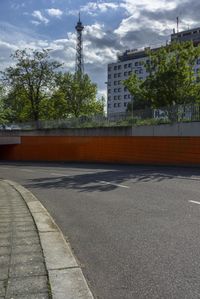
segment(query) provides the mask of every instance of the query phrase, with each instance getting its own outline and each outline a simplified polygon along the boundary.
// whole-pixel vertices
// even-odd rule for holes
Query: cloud
[[[52,8],[50,9],[46,9],[47,12],[49,16],[54,17],[60,18],[63,14],[63,12],[59,9]]]
[[[75,10],[68,10],[67,13],[69,15],[73,15],[77,16],[79,12],[79,11],[83,13],[87,14],[91,16],[96,16],[100,14],[107,13],[107,12],[112,10],[113,11],[117,10],[120,6],[119,4],[111,1],[112,2],[95,1],[97,2],[89,2],[85,5],[80,6],[80,8],[79,10],[73,9]]]
[[[159,10],[159,11],[166,10],[164,11],[176,9],[175,8],[177,7],[177,2],[179,1],[171,0],[153,0],[155,1],[143,0],[138,1],[136,0],[123,0],[121,4],[120,3],[120,7],[125,9],[130,16],[136,12],[141,12],[144,10],[152,11],[153,12]]]
[[[32,16],[36,18],[38,21],[36,22],[45,23],[43,24],[48,24],[49,22],[49,21],[46,17],[45,18],[39,10],[35,10],[32,14]]]
[[[108,11],[109,10],[115,10],[119,8],[119,5],[113,2],[102,2],[99,1],[95,2],[89,2],[84,6],[81,7],[81,11],[84,12],[88,13],[86,14],[97,15],[99,13],[104,13]]]
[[[180,16],[180,22],[179,29],[183,30],[189,27],[198,27],[200,23],[199,18],[200,2],[195,0],[155,0],[151,1],[147,0],[122,0],[118,1],[110,0],[85,1],[86,4],[78,7],[77,3],[81,1],[57,0],[45,0],[46,7],[38,8],[32,14],[32,21],[33,25],[48,24],[52,18],[59,18],[60,25],[63,26],[64,16],[61,20],[61,16],[71,14],[78,16],[79,10],[88,17],[82,18],[88,21],[90,25],[86,25],[83,32],[83,43],[85,70],[91,77],[93,81],[98,83],[99,90],[105,93],[105,87],[107,64],[116,61],[118,53],[128,49],[149,46],[157,46],[164,43],[169,39],[173,29],[176,25],[176,17]],[[62,39],[58,35],[50,38],[51,34],[48,30],[50,26],[45,27],[46,36],[40,36],[35,34],[39,32],[40,27],[34,28],[36,32],[25,32],[20,28],[12,28],[4,30],[0,23],[0,61],[9,61],[8,55],[17,48],[21,49],[26,47],[30,47],[34,49],[51,48],[51,56],[64,64],[64,70],[69,71],[74,71],[75,67],[76,45],[76,36],[75,32],[68,32],[67,37]],[[68,8],[68,12],[63,13],[63,5]],[[1,68],[7,64],[1,64]]]
[[[41,48],[43,47],[44,43],[44,37],[36,34],[35,32],[27,28],[23,28],[15,26],[12,25],[6,22],[0,22],[0,62],[1,60],[0,66],[0,70],[3,70],[14,63],[10,56],[15,51],[19,49],[30,48],[36,49]],[[48,43],[46,43],[46,48],[48,45]]]
[[[13,1],[13,3],[12,1],[10,6],[11,8],[12,9],[16,10],[24,8],[26,4],[25,2],[19,3],[17,3]]]

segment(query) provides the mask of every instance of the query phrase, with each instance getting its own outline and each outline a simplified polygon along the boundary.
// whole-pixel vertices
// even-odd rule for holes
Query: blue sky
[[[0,0],[0,70],[2,70],[11,64],[10,54],[18,49],[29,48],[37,49],[46,48],[51,48],[53,57],[63,63],[66,71],[74,71],[75,51],[76,42],[75,27],[80,10],[82,21],[85,26],[83,37],[84,41],[84,51],[85,71],[89,74],[93,81],[98,84],[99,91],[99,95],[105,94],[106,84],[105,86],[107,63],[116,61],[116,54],[127,49],[138,48],[149,46],[155,46],[166,42],[170,37],[172,30],[176,25],[176,17],[179,16],[180,20],[180,30],[200,26],[199,13],[200,15],[200,1],[194,0],[123,0],[119,1],[109,0],[90,1],[82,0]]]

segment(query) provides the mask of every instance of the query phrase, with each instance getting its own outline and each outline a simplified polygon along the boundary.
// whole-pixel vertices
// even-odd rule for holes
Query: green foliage
[[[185,104],[199,101],[200,95],[200,83],[197,82],[194,73],[194,66],[198,57],[200,57],[200,47],[194,47],[191,41],[184,43],[174,43],[153,51],[148,51],[148,55],[151,62],[145,66],[146,70],[149,74],[145,81],[141,81],[133,75],[123,82],[133,96],[136,102],[136,106],[138,105],[144,108],[144,106],[158,107],[169,106],[176,104]]]
[[[77,73],[73,74],[69,73],[62,74],[60,73],[57,79],[58,89],[59,93],[63,96],[66,101],[67,113],[72,116],[78,117],[81,115],[89,115],[98,113],[102,112],[103,103],[96,101],[97,88],[96,84],[92,83],[88,75],[86,74]]]
[[[16,64],[5,69],[1,74],[1,78],[2,84],[6,86],[6,95],[0,104],[1,116],[7,110],[5,114],[9,122],[20,122],[44,120],[64,119],[68,116],[73,116],[77,117],[83,115],[104,114],[104,109],[105,99],[96,100],[97,86],[92,83],[88,75],[79,73],[72,74],[68,73],[63,74],[55,72],[62,66],[56,61],[51,60],[49,54],[49,50],[42,50],[40,51],[29,49],[18,50],[11,56],[16,62]]]
[[[45,99],[41,102],[40,109],[40,119],[43,120],[48,120],[65,119],[67,116],[68,115],[67,108],[66,100],[65,100],[63,92],[59,90],[55,90],[51,97]]]
[[[42,101],[48,97],[52,90],[55,86],[55,70],[59,68],[62,65],[56,61],[51,61],[49,55],[49,50],[45,50],[39,51],[31,50],[24,49],[26,50],[18,50],[12,55],[11,55],[14,60],[16,60],[16,65],[7,68],[2,74],[2,81],[7,84],[9,92],[8,93],[8,99],[9,103],[15,112],[15,117],[19,120],[33,120],[38,121],[40,117],[40,108]]]
[[[5,106],[4,97],[4,90],[2,86],[0,86],[0,123],[1,125],[4,124],[8,123],[11,116],[12,112],[10,108]]]
[[[144,81],[140,80],[137,76],[136,74],[132,74],[128,79],[124,81],[124,86],[128,88],[129,92],[134,96],[134,100],[128,103],[127,110],[128,111],[144,109],[151,106],[151,103],[149,99],[148,98],[147,91],[144,84]]]

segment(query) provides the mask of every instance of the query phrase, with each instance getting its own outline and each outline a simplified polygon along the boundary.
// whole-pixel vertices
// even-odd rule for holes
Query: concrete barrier
[[[10,136],[80,136],[139,136],[182,136],[186,137],[191,136],[200,136],[200,122],[192,122],[188,123],[184,123],[166,124],[147,126],[137,126],[111,127],[91,128],[57,129],[33,130],[28,131],[26,130],[13,130],[8,131],[4,130],[0,131],[0,137],[3,136],[9,137]]]
[[[21,135],[21,144],[9,145],[0,146],[0,160],[43,161],[62,161],[85,162],[127,163],[140,164],[190,165],[200,166],[200,123],[184,123],[182,124],[168,125],[135,127],[111,128],[82,129],[68,130],[50,130],[23,132],[8,132],[13,136]]]
[[[20,144],[21,142],[21,137],[19,136],[0,136],[0,145],[9,145]]]

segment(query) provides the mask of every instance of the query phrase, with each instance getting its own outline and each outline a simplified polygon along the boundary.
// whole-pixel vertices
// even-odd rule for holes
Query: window
[[[114,107],[116,108],[117,107],[117,103],[114,103]]]
[[[121,107],[121,103],[118,103],[118,107]]]
[[[124,76],[127,76],[128,72],[124,72]]]
[[[130,71],[129,70],[128,75],[131,75],[132,72]]]
[[[128,66],[129,68],[132,67],[132,63],[129,63]]]
[[[111,74],[108,74],[108,79],[111,79]]]
[[[127,64],[124,64],[124,68],[126,69],[127,68]]]
[[[117,66],[114,66],[114,70],[117,70]]]
[[[121,92],[121,88],[118,88],[118,92]]]
[[[108,96],[108,101],[112,100],[111,99],[111,96]]]
[[[200,64],[200,58],[197,59],[197,64]]]
[[[135,74],[138,74],[140,72],[137,70],[135,70]]]
[[[191,35],[191,32],[186,32],[188,33],[183,33],[183,36],[186,36]]]
[[[121,95],[119,95],[118,98],[118,100],[121,100]]]
[[[124,107],[127,107],[127,102],[124,102]]]
[[[110,94],[111,93],[111,89],[108,89],[108,93]]]
[[[107,85],[110,86],[111,86],[111,82],[108,82]]]
[[[127,93],[125,96],[124,94],[124,99],[127,99],[128,98]]]
[[[114,92],[117,92],[117,88],[114,88]]]
[[[124,87],[124,92],[127,92],[128,91],[127,87]]]
[[[118,65],[118,70],[121,69],[121,65]]]
[[[140,64],[137,62],[135,62],[135,66],[138,66]]]
[[[119,80],[118,83],[119,86],[121,84],[121,80]]]
[[[108,108],[111,108],[111,104],[108,104]]]
[[[131,97],[130,93],[128,96],[128,99],[132,98]]]
[[[114,74],[114,78],[117,78],[117,74]]]
[[[121,73],[118,73],[118,77],[121,77]]]
[[[111,71],[112,69],[109,65],[108,67],[108,71]]]
[[[114,81],[114,85],[117,85],[118,81]]]
[[[117,100],[117,96],[114,96],[114,100]]]
[[[140,69],[139,72],[139,74],[142,74],[143,73],[143,69]]]

